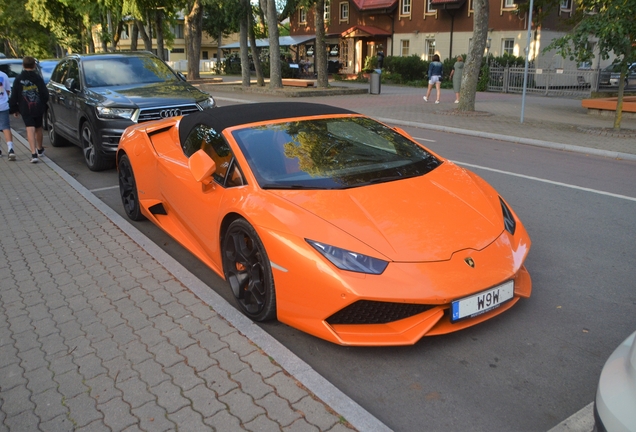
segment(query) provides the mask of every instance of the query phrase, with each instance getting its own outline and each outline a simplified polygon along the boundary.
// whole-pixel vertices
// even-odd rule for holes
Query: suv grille
[[[331,325],[340,324],[384,324],[413,316],[435,307],[435,305],[413,304],[360,300],[331,315],[326,321]]]
[[[196,104],[189,104],[187,105],[160,107],[155,107],[141,110],[138,119],[138,123],[154,120],[159,120],[165,118],[189,114],[200,110]]]

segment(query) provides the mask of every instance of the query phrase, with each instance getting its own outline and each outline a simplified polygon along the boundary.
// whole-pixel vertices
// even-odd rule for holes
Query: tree
[[[3,51],[7,56],[20,57],[27,55],[43,58],[50,56],[54,49],[50,36],[45,27],[33,20],[30,13],[25,7],[25,2],[22,0],[0,0],[0,38],[4,43]]]
[[[636,60],[636,6],[636,0],[624,0],[620,1],[608,0],[579,0],[574,17],[575,27],[570,33],[554,41],[544,49],[544,51],[555,50],[563,56],[579,62],[587,61],[594,57],[593,48],[590,39],[596,40],[596,48],[601,59],[607,59],[612,51],[616,56],[616,63],[620,65],[621,73],[619,83],[617,107],[613,127],[618,130],[621,125],[625,76],[629,65]]]
[[[203,4],[204,11],[202,25],[205,32],[211,37],[215,38],[217,42],[217,70],[220,71],[221,60],[223,56],[221,47],[223,38],[239,31],[240,5],[239,1],[215,0],[210,0]]]
[[[188,61],[188,70],[187,74],[189,79],[200,79],[199,66],[202,35],[202,26],[203,10],[201,0],[189,0],[187,6],[187,13],[185,17],[184,23],[186,42],[186,53]]]
[[[269,40],[270,70],[270,88],[282,88],[282,78],[280,56],[279,34],[278,27],[278,17],[275,0],[260,0],[260,4],[267,21]]]
[[[317,86],[324,88],[328,87],[328,78],[327,67],[328,67],[325,37],[324,14],[325,0],[317,0],[315,10],[316,43],[315,46],[315,66],[317,73]]]
[[[480,70],[487,41],[489,16],[489,0],[473,0],[474,16],[474,26],[472,42],[469,52],[467,56],[462,77],[458,110],[463,111],[475,111],[475,99]]]

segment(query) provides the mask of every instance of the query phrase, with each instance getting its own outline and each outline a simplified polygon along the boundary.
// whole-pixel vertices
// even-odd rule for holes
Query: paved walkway
[[[0,163],[0,407],[0,431],[138,431],[188,430],[325,431],[383,431],[386,427],[223,300],[48,159],[32,165],[23,139],[16,137],[17,162],[8,162],[4,145]],[[451,115],[453,94],[446,89],[441,105],[422,102],[422,90],[383,85],[381,95],[318,97],[310,101],[334,104],[397,123],[529,143],[636,160],[636,139],[589,135],[577,127],[611,127],[612,119],[587,116],[577,100],[528,97],[524,124],[519,123],[520,95],[478,94],[477,110],[487,113],[476,116]],[[216,87],[208,89],[221,100],[242,101],[247,96]],[[248,95],[251,100],[290,100],[274,96]],[[622,126],[636,129],[636,120],[625,119]]]
[[[199,281],[47,158],[37,164],[31,164],[28,149],[19,137],[16,141],[17,162],[9,162],[5,154],[0,160],[0,398],[0,431],[167,431],[312,431],[389,430]]]

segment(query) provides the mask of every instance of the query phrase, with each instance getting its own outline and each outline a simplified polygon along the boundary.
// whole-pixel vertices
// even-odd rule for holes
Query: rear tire
[[[133,170],[129,159],[127,155],[123,155],[120,159],[118,167],[119,190],[123,206],[127,216],[134,221],[140,221],[146,219],[144,215],[141,212],[139,197]]]
[[[58,134],[56,129],[52,111],[49,107],[46,112],[46,125],[48,133],[49,141],[52,147],[60,147],[65,146],[68,142]]]

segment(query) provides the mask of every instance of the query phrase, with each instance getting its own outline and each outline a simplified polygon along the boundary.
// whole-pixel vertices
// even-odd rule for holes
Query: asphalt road
[[[472,328],[450,335],[425,338],[413,347],[363,348],[340,347],[305,334],[279,323],[266,324],[262,327],[336,386],[395,431],[543,431],[548,430],[593,401],[600,369],[614,348],[636,328],[636,295],[632,272],[636,265],[636,190],[636,163],[615,160],[406,127],[408,132],[435,151],[481,175],[505,197],[522,219],[534,243],[526,263],[533,280],[533,295],[500,316]],[[45,139],[47,156],[123,216],[115,170],[94,174],[84,166],[80,149],[73,146],[53,149]],[[233,303],[228,287],[222,280],[148,221],[134,225],[212,288]]]

